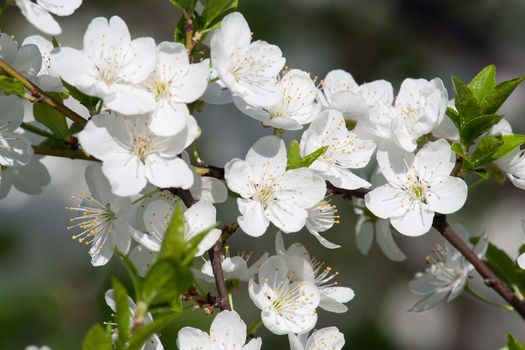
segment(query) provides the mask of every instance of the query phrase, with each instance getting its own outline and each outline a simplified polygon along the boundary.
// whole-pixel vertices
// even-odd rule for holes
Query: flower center
[[[270,201],[272,201],[275,196],[275,191],[274,186],[270,184],[270,185],[261,186],[257,186],[257,189],[253,197],[253,199],[261,203],[262,207],[266,208]]]
[[[149,139],[143,136],[139,136],[136,140],[133,151],[135,155],[139,158],[139,160],[143,163],[150,152],[151,150],[151,143]]]
[[[418,201],[422,203],[427,204],[427,192],[430,187],[426,182],[421,180],[418,176],[409,176],[408,181],[403,190],[408,193],[412,201]]]
[[[156,100],[160,100],[161,99],[169,96],[170,94],[169,90],[170,86],[170,82],[157,80],[154,84],[154,88]]]

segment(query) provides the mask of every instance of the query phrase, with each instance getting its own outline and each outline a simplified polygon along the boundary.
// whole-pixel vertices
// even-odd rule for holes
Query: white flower
[[[195,168],[190,166],[194,177],[194,182],[190,190],[191,193],[195,199],[199,200],[203,200],[207,201],[211,203],[221,203],[225,202],[228,198],[228,191],[225,185],[221,180],[208,176],[202,176],[197,173]],[[191,165],[190,159],[188,153],[183,151],[182,155],[182,159],[189,165]],[[175,196],[168,191],[168,195]]]
[[[520,150],[518,146],[517,148],[507,154],[501,158],[495,161],[495,164],[506,174],[507,178],[511,181],[513,185],[520,189],[525,190],[525,150]]]
[[[155,333],[149,338],[147,339],[145,344],[142,346],[141,350],[164,350],[163,346],[159,338]],[[115,298],[115,291],[111,289],[105,292],[105,300],[108,306],[115,312],[117,311],[116,303]],[[130,315],[130,327],[135,316],[136,310],[136,305],[132,299],[128,295],[127,298]],[[147,325],[153,322],[153,319],[151,313],[147,313],[144,318],[143,324]]]
[[[240,110],[247,115],[257,120],[261,121],[263,125],[285,130],[298,130],[302,128],[302,125],[310,123],[318,114],[321,110],[321,106],[315,102],[317,89],[315,85],[308,73],[295,69],[286,73],[275,88],[281,91],[282,95],[281,101],[273,105],[266,107],[256,107],[252,106],[239,97],[234,97],[233,101]]]
[[[225,178],[230,189],[241,196],[237,201],[241,216],[237,218],[239,225],[243,231],[252,236],[259,236],[263,235],[271,222],[285,233],[297,232],[305,225],[308,214],[307,209],[311,208],[321,201],[324,197],[326,190],[325,182],[310,170],[303,168],[286,171],[287,159],[286,149],[283,141],[274,136],[267,136],[260,139],[251,147],[246,156],[246,160],[234,159],[227,163],[225,167]]]
[[[151,109],[155,102],[151,94],[137,86],[148,78],[154,69],[156,61],[156,53],[155,43],[152,38],[140,38],[131,40],[128,28],[124,21],[118,16],[113,16],[109,21],[105,18],[99,17],[92,20],[88,27],[84,36],[84,47],[82,51],[66,47],[59,48],[52,52],[52,69],[56,72],[67,82],[86,94],[102,98],[107,108],[127,115],[148,113]]]
[[[32,345],[25,347],[25,350],[53,350],[50,347],[46,346],[41,346],[41,347],[33,345]]]
[[[154,200],[147,206],[143,216],[144,223],[147,233],[143,233],[138,231],[134,231],[133,238],[146,249],[137,247],[130,253],[130,258],[134,263],[141,274],[145,274],[152,262],[156,257],[161,248],[164,236],[173,214],[174,206],[165,200]],[[209,229],[216,224],[216,209],[212,204],[206,201],[199,201],[184,212],[185,235],[185,239],[189,241],[194,237],[205,230]],[[196,256],[201,256],[212,247],[221,235],[221,229],[212,228],[199,244]]]
[[[434,256],[426,257],[430,265],[423,273],[419,272],[409,284],[410,290],[416,294],[425,295],[425,297],[411,308],[410,311],[419,312],[430,310],[443,301],[449,302],[458,296],[463,290],[468,281],[469,273],[473,271],[474,267],[470,264],[462,254],[446,241],[443,246],[438,245],[434,251]],[[473,250],[480,259],[483,258],[488,246],[488,241],[486,235],[482,235]],[[461,225],[452,225],[456,233],[472,248],[468,240],[468,234]]]
[[[327,327],[314,331],[308,338],[308,334],[297,335],[292,333],[289,334],[290,350],[341,350],[345,343],[344,335],[335,327]]]
[[[234,96],[239,96],[249,105],[262,107],[275,105],[282,99],[281,91],[277,88],[277,76],[284,66],[285,62],[280,49],[263,41],[251,42],[251,32],[247,22],[240,13],[235,12],[228,15],[223,19],[219,28],[215,31],[211,40],[210,53],[212,64],[221,80],[230,90]]]
[[[340,112],[347,118],[360,121],[368,119],[369,109],[374,106],[381,105],[391,105],[393,102],[393,87],[388,81],[382,80],[378,80],[360,85],[357,84],[351,74],[343,70],[338,69],[330,71],[322,82],[324,96],[320,95],[321,100],[325,108],[334,109]]]
[[[324,146],[328,147],[326,151],[311,164],[309,168],[314,170],[320,174],[325,180],[329,181],[337,187],[348,189],[356,189],[362,187],[367,188],[371,185],[365,180],[352,173],[351,169],[363,168],[367,165],[375,149],[375,145],[372,141],[360,139],[355,133],[347,130],[344,119],[341,113],[334,110],[328,110],[323,112],[315,119],[307,130],[303,134],[301,140],[301,155],[305,156]]]
[[[451,118],[445,115],[442,122],[436,127],[432,131],[432,136],[439,138],[443,138],[454,141],[459,142],[460,138],[459,132],[457,128],[453,122]],[[448,103],[447,107],[451,108],[455,111],[455,103],[454,99],[450,99]]]
[[[429,133],[442,122],[445,114],[448,102],[448,95],[441,79],[436,78],[430,81],[423,79],[405,79],[401,85],[400,90],[396,98],[395,105],[397,116],[393,121],[392,128],[396,141],[400,147],[409,152],[415,151],[417,145],[416,141],[419,137]]]
[[[310,282],[316,286],[320,294],[320,300],[319,307],[327,311],[337,313],[343,313],[349,310],[344,304],[350,301],[354,298],[355,294],[351,288],[338,286],[338,283],[333,281],[338,275],[338,272],[333,272],[331,267],[326,266],[324,262],[317,260],[309,254],[305,247],[300,243],[294,243],[286,249],[284,243],[282,236],[279,232],[276,236],[276,253],[285,258],[289,268],[292,272],[291,281],[306,281]]]
[[[228,257],[222,257],[222,264],[221,262],[225,280],[236,280],[244,282],[247,282],[255,276],[263,262],[267,260],[269,255],[268,253],[264,253],[260,258],[249,267],[247,266],[251,255],[243,256],[243,255]],[[201,278],[210,283],[215,281],[211,261],[206,261],[196,276]]]
[[[45,186],[49,185],[51,180],[50,175],[46,167],[41,161],[42,157],[33,157],[33,159],[26,165],[22,167],[4,167],[0,166],[1,171],[0,188],[0,199],[6,197],[12,187],[21,192],[33,195],[42,193]]]
[[[390,260],[397,261],[402,261],[406,259],[405,255],[398,247],[393,237],[389,220],[379,218],[374,215],[365,207],[365,203],[363,199],[353,198],[354,211],[358,216],[356,227],[356,240],[357,246],[362,254],[367,255],[370,249],[375,235],[378,246],[381,250]],[[377,168],[372,174],[371,182],[374,187],[384,185],[386,181]]]
[[[34,45],[38,47],[42,60],[42,64],[40,70],[37,74],[38,78],[39,87],[45,91],[60,92],[64,90],[63,86],[58,74],[51,68],[51,51],[55,49],[50,41],[39,35],[34,35],[25,38],[22,44],[22,47],[29,45]]]
[[[317,321],[317,314],[316,310],[320,301],[320,294],[317,288],[311,281],[292,281],[296,271],[289,269],[286,259],[281,256],[272,256],[261,265],[258,274],[258,284],[252,279],[249,283],[249,291],[250,297],[257,307],[262,310],[261,315],[262,321],[266,328],[275,334],[282,335],[290,333],[304,333],[312,330]],[[297,258],[297,270],[308,267],[307,262],[301,258]]]
[[[91,195],[84,194],[79,196],[79,202],[78,206],[65,208],[74,212],[78,212],[79,216],[69,220],[74,224],[67,229],[78,228],[82,230],[79,234],[73,235],[73,239],[77,240],[82,243],[91,244],[90,253],[92,266],[101,266],[106,264],[112,256],[115,247],[124,254],[127,254],[130,248],[131,240],[131,235],[134,231],[127,221],[127,214],[131,206],[131,200],[128,198],[119,197],[112,194],[108,181],[103,175],[98,165],[91,165],[86,168],[85,175],[85,179],[91,193]]]
[[[24,45],[18,49],[16,42],[8,35],[4,33],[0,33],[0,57],[24,76],[31,80],[33,80],[41,69],[42,63],[42,59],[37,46],[33,44]]]
[[[377,159],[381,171],[388,183],[373,190],[365,196],[365,202],[368,209],[375,215],[384,219],[389,218],[391,223],[398,232],[410,236],[419,236],[430,230],[435,212],[449,214],[456,212],[464,205],[467,197],[467,185],[463,180],[457,177],[449,176],[455,165],[455,156],[447,141],[441,139],[434,142],[427,143],[415,156],[410,153],[402,154],[394,151],[388,152],[378,152]]]
[[[177,346],[179,350],[260,350],[262,343],[261,338],[252,339],[245,345],[247,333],[247,329],[246,325],[237,312],[225,310],[219,313],[212,322],[209,335],[199,329],[188,327],[182,328],[178,333]]]
[[[208,87],[204,93],[199,99],[203,101],[208,104],[221,105],[233,103],[232,94],[225,84],[219,79],[215,68],[212,67],[210,70],[209,81]]]
[[[56,35],[61,34],[61,28],[57,21],[53,18],[51,14],[54,14],[58,16],[69,16],[82,4],[82,0],[36,0],[36,2],[29,0],[16,0],[16,4],[20,9],[22,13],[31,24],[44,33],[51,35]]]
[[[103,161],[102,170],[109,180],[114,193],[121,196],[129,196],[137,194],[145,187],[148,181],[159,188],[180,187],[188,190],[193,184],[193,175],[188,165],[178,155],[197,137],[187,126],[179,134],[168,137],[163,137],[153,134],[148,127],[148,120],[143,116],[127,116],[103,113],[92,118],[78,137],[83,148],[92,155]]]
[[[162,136],[170,136],[176,134],[186,127],[190,113],[186,104],[196,101],[205,91],[208,85],[209,65],[209,60],[205,60],[197,64],[190,64],[189,57],[186,48],[181,43],[163,42],[157,46],[157,61],[155,69],[145,83],[146,89],[150,95],[150,99],[154,100],[150,117],[150,129],[156,134]]]
[[[0,166],[13,167],[28,165],[33,155],[33,150],[29,141],[23,136],[14,132],[21,124],[23,120],[24,112],[23,106],[20,100],[15,96],[0,96]]]
[[[519,266],[523,269],[525,269],[525,253],[523,253],[517,258],[517,262]],[[525,233],[525,220],[521,220],[523,221],[521,223],[523,232]]]
[[[332,243],[322,236],[321,237],[320,232],[324,232],[332,228],[334,224],[339,223],[339,215],[337,215],[337,210],[336,206],[330,203],[328,199],[324,199],[314,207],[307,209],[308,215],[306,222],[306,228],[323,246],[329,249],[335,249],[341,246]]]
[[[377,105],[369,109],[368,120],[359,121],[356,126],[352,131],[356,133],[360,138],[370,140],[377,144],[379,150],[387,150],[399,147],[395,140],[394,134],[392,128],[393,121],[398,117],[393,106]]]

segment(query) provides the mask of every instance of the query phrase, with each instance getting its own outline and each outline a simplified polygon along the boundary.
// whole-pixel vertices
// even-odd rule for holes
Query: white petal
[[[388,184],[381,186],[374,189],[365,195],[365,203],[367,208],[375,215],[381,218],[386,219],[390,217],[399,216],[406,212],[408,210],[403,203],[409,200],[408,194],[406,194],[403,190],[395,188]]]
[[[82,0],[37,0],[38,4],[48,11],[54,14],[61,16],[69,16],[82,4]]]
[[[171,103],[166,99],[162,99],[158,101],[154,110],[150,115],[150,121],[149,126],[152,132],[160,136],[171,136],[176,134],[183,130],[186,126],[188,121],[189,111],[186,104]]]
[[[156,259],[157,253],[154,252],[140,245],[138,245],[130,251],[129,257],[133,264],[137,270],[138,274],[143,277],[146,275],[154,261]]]
[[[251,340],[244,346],[243,346],[241,350],[260,350],[262,346],[262,339],[260,338],[256,338]]]
[[[518,265],[523,269],[525,269],[525,253],[524,253],[520,255],[517,260]]]
[[[436,141],[427,143],[416,155],[414,160],[413,167],[418,170],[419,177],[428,181],[435,177],[449,176],[455,166],[456,160],[455,155],[447,141],[443,139],[440,139]]]
[[[125,115],[145,114],[154,108],[155,104],[154,98],[145,90],[139,87],[133,85],[113,83],[113,86],[115,94],[110,98],[106,98],[105,105],[110,109]]]
[[[238,198],[237,201],[239,208],[239,210],[242,216],[238,217],[237,219],[240,227],[244,232],[253,237],[259,237],[265,233],[269,225],[270,221],[267,217],[260,203],[256,201]]]
[[[278,180],[279,191],[276,197],[280,201],[284,201],[300,208],[308,209],[313,207],[323,200],[326,193],[326,185],[322,178],[309,169],[303,168],[286,171]]]
[[[206,200],[212,203],[221,203],[225,202],[228,198],[228,192],[226,187],[222,181],[212,177],[206,176],[201,177],[202,184],[201,190],[198,196],[200,200]]]
[[[386,220],[377,220],[374,225],[376,233],[376,238],[378,245],[383,253],[392,261],[402,261],[406,259],[405,255],[399,248],[393,238],[393,235],[390,229],[390,223]]]
[[[402,188],[406,181],[406,177],[405,173],[410,169],[414,160],[414,156],[412,153],[408,153],[398,149],[389,149],[388,151],[382,150],[378,150],[377,155],[377,161],[383,175],[389,183],[397,187]]]
[[[427,194],[427,199],[429,207],[432,210],[444,214],[450,214],[455,212],[462,208],[465,203],[467,198],[468,190],[466,183],[461,178],[448,176],[433,180],[433,182]]]
[[[246,156],[246,161],[252,169],[253,181],[257,184],[263,183],[270,177],[276,177],[285,172],[287,161],[287,155],[284,143],[280,138],[271,135],[260,138],[249,150]]]
[[[97,82],[98,78],[98,74],[94,66],[93,66],[84,52],[71,48],[65,47],[54,49],[51,53],[51,69],[59,75],[63,80],[76,87],[81,91],[89,95],[101,94]]]
[[[132,157],[131,155],[122,153],[115,153],[106,157],[103,163],[102,170],[104,174],[108,179],[111,185],[114,194],[124,197],[138,194],[146,185],[147,183],[145,172],[145,167],[140,163],[136,157]]]
[[[49,35],[57,35],[61,33],[61,28],[57,21],[41,6],[29,0],[16,0],[16,3],[19,8],[28,21],[38,29]]]
[[[428,209],[424,208],[419,204],[413,204],[402,216],[389,218],[393,227],[402,234],[413,237],[420,236],[430,231],[433,222],[434,212]]]
[[[225,164],[225,177],[228,187],[234,192],[238,193],[241,197],[246,198],[251,197],[255,190],[253,182],[252,172],[252,168],[249,163],[243,160],[238,159],[234,159]]]
[[[185,327],[178,331],[177,346],[179,350],[207,349],[213,349],[214,346],[209,338],[208,334],[198,329],[190,327]]]
[[[272,256],[265,261],[261,266],[258,273],[259,284],[262,286],[266,284],[271,288],[275,288],[284,280],[288,277],[289,273],[287,262],[282,256]]]
[[[242,320],[237,312],[225,310],[217,314],[211,325],[210,334],[210,338],[215,345],[215,349],[220,350],[229,350],[235,348],[239,348],[245,343],[247,330],[246,324]]]
[[[381,104],[386,105],[391,105],[394,100],[393,92],[393,88],[391,83],[385,80],[377,80],[371,82],[360,85],[361,94],[365,99],[369,106]]]
[[[280,201],[271,204],[267,207],[266,212],[271,222],[277,227],[285,233],[297,232],[303,228],[306,222],[308,216],[307,211],[303,208],[297,207],[295,203],[291,203]]]
[[[193,174],[186,163],[181,159],[177,157],[173,158],[165,158],[161,157],[157,154],[151,154],[146,158],[145,171],[145,175],[152,184],[161,188],[178,187],[185,189],[189,189],[193,183]]]
[[[339,331],[336,327],[327,327],[313,332],[308,341],[306,346],[306,350],[341,350],[345,344],[344,334]]]
[[[362,254],[367,255],[371,247],[373,241],[374,235],[374,223],[363,216],[360,216],[356,224],[356,244],[359,250]]]

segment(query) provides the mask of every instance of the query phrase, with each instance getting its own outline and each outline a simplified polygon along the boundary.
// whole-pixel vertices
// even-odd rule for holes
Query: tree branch
[[[222,266],[222,258],[221,256],[223,247],[221,238],[219,238],[212,248],[208,252],[210,259],[217,289],[219,295],[217,299],[217,302],[221,310],[232,310],[228,299],[228,291],[224,277]],[[182,200],[186,207],[190,207],[197,202],[196,201],[189,190],[184,190],[180,188],[171,188],[170,191]]]
[[[88,154],[80,149],[58,149],[41,146],[33,145],[32,147],[35,154],[39,154],[44,155],[60,157],[74,159],[78,159],[94,161],[99,161],[98,159]]]
[[[75,112],[64,105],[53,97],[49,95],[39,87],[37,86],[15,69],[11,66],[4,60],[0,57],[0,69],[5,72],[9,76],[18,80],[30,91],[32,96],[37,102],[44,103],[50,106],[74,122],[82,126],[84,126],[87,122],[85,119]]]

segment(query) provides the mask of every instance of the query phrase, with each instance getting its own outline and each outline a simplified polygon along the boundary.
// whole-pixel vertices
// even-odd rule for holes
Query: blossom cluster
[[[248,23],[239,12],[228,13],[210,35],[209,57],[197,61],[188,46],[175,42],[156,43],[152,37],[131,38],[127,25],[119,16],[93,19],[85,32],[82,49],[59,46],[38,35],[27,38],[20,47],[7,34],[0,34],[0,58],[44,90],[65,97],[63,103],[85,118],[86,125],[73,135],[79,142],[73,146],[89,159],[102,162],[87,166],[84,177],[90,192],[75,196],[79,204],[66,208],[77,214],[70,221],[74,239],[89,245],[92,266],[107,265],[115,251],[128,256],[139,276],[145,277],[158,259],[177,208],[183,207],[183,240],[188,244],[199,239],[192,256],[203,264],[192,269],[195,277],[206,282],[217,281],[213,265],[204,255],[222,240],[215,205],[235,196],[239,215],[235,222],[246,235],[260,237],[277,228],[275,254],[266,253],[250,266],[246,255],[230,256],[229,250],[219,258],[225,281],[229,287],[247,283],[246,289],[267,329],[277,335],[288,335],[291,349],[342,349],[346,341],[336,326],[315,330],[319,310],[344,314],[355,294],[351,288],[339,286],[332,268],[314,258],[300,242],[285,247],[283,235],[289,238],[304,228],[329,250],[341,247],[324,236],[341,219],[331,197],[335,193],[365,192],[364,198],[351,201],[357,215],[356,236],[358,250],[367,254],[375,237],[385,256],[397,262],[406,258],[393,237],[420,236],[430,232],[436,215],[456,213],[467,203],[468,185],[458,169],[459,142],[467,137],[451,123],[450,114],[458,114],[441,79],[404,79],[395,95],[392,83],[382,79],[358,85],[351,74],[341,69],[331,70],[319,84],[304,70],[285,67],[286,61],[279,47],[261,40],[253,40]],[[233,103],[240,112],[275,133],[256,140],[243,159],[235,158],[225,164],[223,174],[213,177],[198,156],[189,157],[188,149],[202,133],[195,115],[201,102],[212,104]],[[6,195],[10,187],[36,194],[49,182],[47,171],[35,155],[28,135],[40,119],[23,124],[25,102],[20,96],[0,94],[0,198]],[[464,289],[473,266],[449,244],[438,248],[429,268],[410,283],[411,290],[426,297],[411,310],[426,311],[442,300],[451,301]],[[247,339],[247,326],[236,311],[224,310],[216,315],[209,334],[189,326],[178,331],[178,349],[261,349],[261,338]],[[63,17],[78,9],[82,1],[15,1],[29,21],[46,34],[60,34],[60,27],[49,12]],[[490,164],[520,189],[525,189],[525,152],[516,146]],[[495,138],[513,135],[509,122],[499,118],[482,135]],[[489,242],[482,236],[476,245],[469,244],[467,233],[461,238],[483,259]],[[163,349],[159,336],[153,335],[142,349]],[[301,136],[287,145],[281,135],[286,131],[301,131]],[[84,95],[98,102],[88,110],[74,96]],[[107,304],[117,313],[114,289],[106,293]],[[129,316],[134,321],[139,311],[133,299],[129,298]],[[191,203],[183,201],[178,191],[184,191],[192,197]],[[153,324],[152,314],[145,314],[143,324]],[[480,145],[484,142],[478,134],[470,144]],[[524,267],[524,254],[517,261]]]

